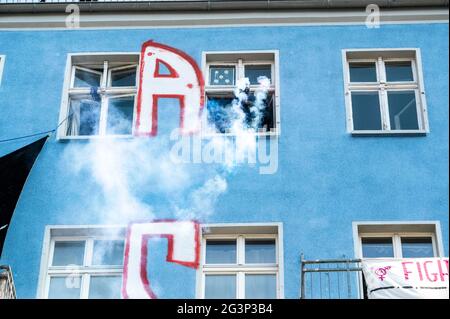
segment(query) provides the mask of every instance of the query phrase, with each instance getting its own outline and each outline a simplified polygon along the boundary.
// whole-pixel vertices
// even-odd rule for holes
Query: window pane
[[[101,74],[99,74],[79,69],[75,69],[75,72],[74,87],[99,87],[100,85],[101,78]]]
[[[111,71],[111,86],[116,87],[128,87],[135,86],[136,84],[136,68],[126,68],[128,69],[124,69],[115,71]]]
[[[417,114],[416,104],[415,93],[414,91],[388,91],[388,97],[389,113],[391,129],[394,130],[415,130],[419,129]]]
[[[403,237],[401,238],[402,248],[402,254],[403,258],[417,258],[434,257],[434,255],[431,237],[421,237],[415,238],[411,237],[407,238]]]
[[[206,264],[236,264],[236,240],[207,240],[206,249]]]
[[[367,62],[369,63],[363,62],[365,63],[350,63],[350,82],[377,82],[377,79],[376,66],[375,62]]]
[[[353,122],[354,130],[382,130],[381,118],[380,105],[379,99],[378,92],[352,92],[351,95],[352,102]]]
[[[81,276],[70,276],[68,277],[51,277],[50,282],[48,297],[50,299],[80,299]]]
[[[390,236],[385,238],[363,238],[362,243],[363,257],[366,258],[391,257],[394,257],[392,238]]]
[[[110,98],[109,101],[107,123],[107,134],[131,135],[132,131],[132,127],[134,107],[134,96],[128,96],[126,97],[114,98]]]
[[[119,240],[113,240],[115,241],[107,240],[95,240],[94,243],[93,261],[92,262],[93,265],[123,265],[124,242]]]
[[[271,80],[272,76],[271,75],[271,65],[246,65],[245,68],[245,78],[249,78],[250,84],[259,84],[258,79],[259,77],[263,76]]]
[[[90,280],[89,293],[89,299],[121,299],[121,294],[122,276],[91,276]]]
[[[274,299],[277,297],[276,288],[276,274],[245,274],[245,297],[248,299]]]
[[[101,104],[99,100],[95,100],[91,97],[84,97],[82,98],[72,98],[70,102],[70,110],[68,124],[67,135],[75,136],[80,135],[97,135],[99,127],[100,112]]]
[[[85,241],[72,241],[68,242],[58,241],[55,243],[53,257],[52,265],[55,266],[79,265],[83,265],[84,261]]]
[[[235,83],[235,70],[234,66],[211,66],[210,69],[210,85],[234,85]]]
[[[386,73],[386,77],[388,82],[401,81],[414,81],[414,79],[412,69],[411,61],[400,61],[398,62],[386,62],[385,65]]]
[[[245,244],[245,263],[276,263],[276,257],[275,240],[248,239],[246,239]]]
[[[205,275],[205,299],[236,299],[236,275]]]

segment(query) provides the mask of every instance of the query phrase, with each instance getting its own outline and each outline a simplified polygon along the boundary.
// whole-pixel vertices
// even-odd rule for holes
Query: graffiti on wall
[[[195,60],[185,53],[177,49],[149,40],[142,45],[139,75],[139,85],[137,99],[137,115],[135,131],[137,135],[152,136],[157,135],[158,111],[158,100],[162,98],[172,98],[179,100],[180,110],[180,132],[183,134],[189,134],[197,132],[200,128],[200,119],[202,110],[204,106],[204,82],[202,73]]]
[[[151,287],[148,277],[147,268],[151,271],[152,266],[147,266],[148,240],[152,238],[166,238],[168,243],[168,250],[166,261],[197,269],[199,265],[200,251],[199,233],[200,225],[194,221],[156,220],[151,222],[133,223],[129,225],[126,239],[122,290],[122,297],[126,299],[153,299],[157,298]]]

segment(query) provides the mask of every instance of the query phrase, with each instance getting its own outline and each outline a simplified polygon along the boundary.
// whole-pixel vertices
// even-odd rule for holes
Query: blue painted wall
[[[259,175],[256,167],[239,167],[228,178],[228,191],[218,199],[215,213],[208,222],[284,222],[285,294],[286,298],[297,298],[299,289],[299,256],[302,251],[309,259],[353,257],[352,221],[369,220],[437,220],[441,222],[446,256],[448,254],[448,24],[419,24],[415,25],[390,25],[370,30],[362,26],[272,27],[114,30],[85,30],[0,32],[0,54],[7,55],[0,91],[0,139],[54,128],[58,122],[67,53],[81,52],[139,52],[142,43],[149,39],[182,49],[200,63],[202,51],[278,49],[280,53],[281,123],[282,133],[279,139],[279,169],[275,175]],[[421,48],[423,69],[431,132],[425,137],[378,137],[356,138],[346,134],[342,61],[341,50],[348,48]],[[98,194],[97,186],[87,173],[77,176],[67,173],[62,153],[68,148],[81,146],[84,142],[58,142],[53,135],[44,148],[29,177],[17,206],[7,238],[1,262],[13,266],[18,297],[34,298],[36,294],[45,225],[57,224],[93,224],[101,222],[94,212],[90,211],[90,199]],[[177,276],[162,275],[161,281],[171,281],[174,286],[161,297],[195,297],[195,271],[175,266]],[[168,198],[141,189],[136,196],[151,203],[160,218],[174,218]],[[1,156],[33,140],[32,139],[0,144]],[[169,120],[178,117],[178,109],[174,108],[161,117]]]

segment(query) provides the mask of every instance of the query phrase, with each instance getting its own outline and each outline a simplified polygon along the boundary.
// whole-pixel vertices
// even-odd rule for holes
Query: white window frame
[[[234,91],[238,80],[245,77],[245,66],[250,65],[271,65],[271,84],[268,92],[273,95],[274,129],[268,132],[256,132],[254,136],[278,136],[281,134],[280,115],[280,92],[279,61],[279,50],[260,50],[258,51],[210,51],[202,52],[202,68],[205,79],[205,108],[207,107],[208,95],[215,96],[221,96],[234,98]],[[213,66],[235,66],[235,85],[210,85],[210,67]],[[234,136],[234,133],[214,133],[206,132],[202,129],[202,136],[207,138],[214,136]],[[207,112],[203,112],[202,127],[207,127]],[[254,84],[249,86],[252,93],[259,86]],[[220,56],[222,59],[214,57],[212,62],[207,59],[211,56]],[[261,58],[261,56],[273,55],[273,59]],[[228,55],[229,61],[226,60]]]
[[[429,126],[427,113],[427,108],[423,78],[420,48],[402,48],[400,49],[346,49],[342,50],[346,114],[347,132],[353,135],[424,135],[429,133]],[[419,129],[415,130],[391,130],[390,123],[388,105],[388,91],[414,91],[416,99],[416,109]],[[381,130],[355,130],[353,126],[353,120],[351,92],[359,92],[365,92],[373,91],[378,92],[380,105],[381,125]],[[387,82],[385,68],[385,62],[398,62],[400,61],[410,61],[414,80],[401,82]],[[377,82],[350,82],[350,63],[357,62],[374,62],[376,66],[377,78]]]
[[[105,226],[93,225],[72,226],[60,225],[51,225],[46,227],[41,260],[40,273],[37,294],[37,298],[42,299],[47,299],[49,291],[50,281],[51,277],[61,277],[70,275],[79,276],[81,280],[80,285],[80,299],[87,299],[89,292],[90,277],[94,276],[123,275],[123,265],[92,265],[94,240],[121,240],[125,241],[125,236],[126,226],[118,225]],[[79,266],[52,266],[52,262],[55,243],[58,241],[85,241],[85,248],[83,265]]]
[[[393,259],[403,258],[402,257],[401,237],[421,237],[432,238],[433,253],[435,257],[444,257],[444,252],[441,228],[439,221],[369,221],[365,222],[353,222],[353,234],[355,258],[359,259],[363,259],[362,240],[364,238],[392,238],[394,256]],[[358,273],[359,283],[359,288],[358,292],[360,299],[364,295],[363,286],[363,280],[362,273]],[[368,260],[372,258],[364,258]]]
[[[67,57],[66,67],[59,121],[61,124],[58,130],[57,138],[62,140],[71,139],[121,138],[133,138],[136,118],[137,94],[137,90],[139,78],[139,64],[140,54],[137,52],[120,52],[116,53],[106,52],[107,53],[100,52],[98,53],[70,53]],[[102,72],[94,72],[101,74],[100,85],[98,91],[101,98],[101,103],[99,125],[99,131],[97,135],[67,135],[67,130],[69,122],[66,118],[69,116],[70,102],[71,97],[90,94],[90,88],[74,88],[75,70],[80,69],[92,72],[93,70],[89,69],[88,64],[103,65]],[[114,98],[120,96],[135,96],[134,100],[132,126],[132,134],[106,134],[108,108],[109,98]],[[136,68],[136,85],[132,87],[111,87],[111,72],[133,67]],[[119,67],[114,65],[120,64]]]
[[[0,86],[2,82],[2,77],[5,63],[6,55],[0,55]]]
[[[200,257],[201,262],[197,272],[196,299],[205,299],[205,275],[225,275],[229,274],[236,275],[236,299],[241,299],[245,298],[245,274],[272,274],[276,275],[277,299],[284,299],[284,289],[283,236],[282,223],[247,223],[245,224],[206,224],[201,226],[201,230],[208,229],[207,233],[202,232],[202,241]],[[275,239],[276,263],[272,264],[245,264],[245,239]],[[237,244],[236,248],[237,260],[235,264],[206,264],[206,241],[211,239],[225,240],[228,239],[235,239]],[[257,233],[262,227],[275,229],[274,231],[263,233]],[[216,234],[214,230],[216,228],[226,229],[225,233]]]

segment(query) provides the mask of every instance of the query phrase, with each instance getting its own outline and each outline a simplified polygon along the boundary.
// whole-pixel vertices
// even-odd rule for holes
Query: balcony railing
[[[337,259],[315,260],[305,260],[302,254],[301,259],[301,280],[300,299],[363,299],[362,269],[360,263],[361,259]]]
[[[0,265],[0,299],[16,299],[16,293],[11,270],[9,266],[6,266]]]

